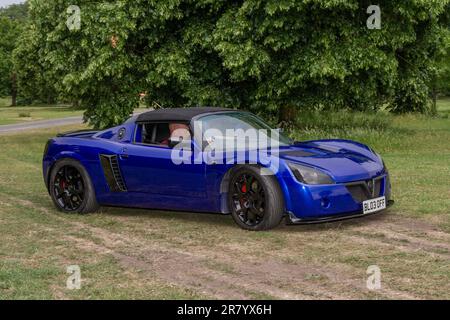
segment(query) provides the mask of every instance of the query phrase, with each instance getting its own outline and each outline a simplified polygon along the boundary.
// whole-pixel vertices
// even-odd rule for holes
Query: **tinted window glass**
[[[255,146],[260,138],[267,141],[267,145],[273,147],[286,146],[292,144],[292,140],[280,133],[275,134],[270,126],[261,119],[250,113],[238,112],[208,115],[200,118],[194,125],[196,129],[194,130],[200,129],[202,136],[202,144],[204,147],[211,143],[212,140],[216,141],[223,140],[238,140],[244,136],[240,135],[242,132],[247,133],[255,132],[254,136],[256,141]],[[226,141],[220,144],[226,149]],[[238,149],[247,147],[250,143],[245,146],[239,146]],[[236,143],[230,143],[231,146],[236,146]],[[247,140],[253,140],[250,135]],[[265,134],[259,135],[260,132]]]
[[[147,124],[139,125],[137,134],[136,135],[136,142],[139,143],[168,146],[171,133],[169,126],[169,123],[156,123],[152,124],[151,123]]]

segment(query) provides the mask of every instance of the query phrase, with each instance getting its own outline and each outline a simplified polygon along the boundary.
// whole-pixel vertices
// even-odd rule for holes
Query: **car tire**
[[[228,195],[228,202],[231,213],[234,220],[240,227],[246,230],[255,231],[269,230],[278,226],[283,218],[285,213],[284,198],[280,187],[278,181],[274,175],[261,175],[261,167],[248,165],[237,167],[231,174]],[[259,189],[264,195],[255,196]],[[247,217],[250,215],[254,215],[254,221]],[[263,207],[258,204],[264,202]],[[248,206],[247,214],[245,212]]]
[[[81,163],[73,159],[62,159],[54,165],[51,171],[49,181],[49,191],[52,199],[57,209],[65,213],[76,214],[84,214],[96,212],[100,207],[97,201],[94,188],[89,174]],[[68,172],[64,170],[69,171],[65,178],[76,176],[77,183],[71,183],[78,186],[82,186],[82,196],[81,193],[80,188],[73,188],[74,196],[69,196],[70,191],[63,192],[63,187],[70,190],[70,186],[66,187],[65,182],[60,180],[62,178],[67,181],[67,185],[72,181],[69,179],[64,179],[64,174],[61,172]],[[75,197],[78,197],[77,205],[69,206],[71,205],[62,205],[68,202],[73,203]]]

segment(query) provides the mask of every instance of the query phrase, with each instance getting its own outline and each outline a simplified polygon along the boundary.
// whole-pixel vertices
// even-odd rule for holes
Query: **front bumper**
[[[352,212],[344,214],[329,216],[322,216],[314,218],[306,218],[304,219],[296,217],[293,213],[289,213],[289,216],[287,224],[290,225],[301,225],[316,224],[332,222],[347,220],[351,219],[367,217],[385,212],[388,208],[394,205],[394,200],[389,200],[387,204],[387,208],[383,210],[368,214],[364,214],[362,210],[360,211]]]
[[[284,177],[285,187],[286,210],[292,217],[292,221],[320,221],[341,220],[351,216],[359,216],[363,210],[362,205],[364,201],[380,197],[385,195],[388,205],[391,198],[391,187],[390,178],[388,173],[384,173],[367,180],[342,183],[331,185],[306,185],[299,182],[294,178],[288,177]]]

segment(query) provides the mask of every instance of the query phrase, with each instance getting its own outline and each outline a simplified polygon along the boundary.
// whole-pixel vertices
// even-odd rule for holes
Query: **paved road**
[[[62,126],[76,124],[80,124],[84,122],[82,116],[73,116],[75,117],[70,117],[58,119],[35,121],[27,123],[23,123],[8,125],[0,125],[0,134],[5,133],[17,132],[22,131],[37,129],[45,128],[49,128],[57,126]]]
[[[0,134],[17,132],[31,130],[36,129],[49,128],[53,127],[69,125],[78,124],[83,124],[83,116],[75,116],[73,117],[69,117],[57,119],[46,120],[36,121],[25,123],[14,124],[8,125],[0,125]],[[134,115],[137,115],[143,112],[135,112]]]

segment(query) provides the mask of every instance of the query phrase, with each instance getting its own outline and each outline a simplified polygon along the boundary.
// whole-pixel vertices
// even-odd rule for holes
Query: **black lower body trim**
[[[378,214],[383,212],[394,204],[394,200],[389,200],[387,204],[387,208],[383,210],[379,211],[373,213],[365,214],[361,211],[353,212],[345,214],[314,218],[301,219],[296,217],[293,213],[289,213],[288,225],[301,225],[316,224],[332,222],[347,220],[351,219],[360,218],[366,217]]]

